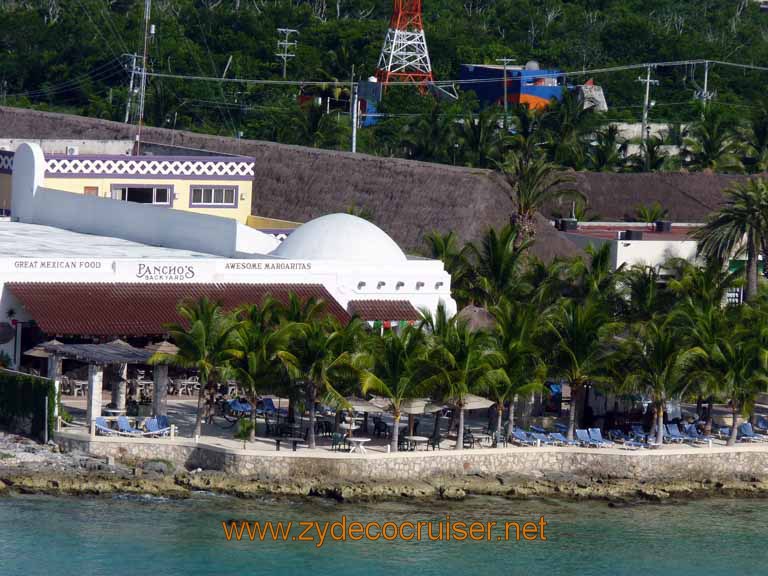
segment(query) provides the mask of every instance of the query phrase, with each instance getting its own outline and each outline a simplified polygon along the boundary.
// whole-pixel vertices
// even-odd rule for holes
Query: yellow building
[[[254,159],[250,157],[200,156],[133,156],[111,155],[69,155],[47,154],[44,187],[124,201],[149,204],[198,213],[233,218],[244,225],[250,215],[254,170]],[[0,210],[7,196],[6,206],[10,207],[10,168],[4,171],[3,166],[12,164],[12,152],[0,154]]]

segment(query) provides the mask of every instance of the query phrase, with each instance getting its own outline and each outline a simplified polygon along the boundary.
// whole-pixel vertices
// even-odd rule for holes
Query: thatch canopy
[[[91,364],[105,365],[116,364],[145,364],[152,354],[144,349],[136,348],[119,339],[103,344],[65,344],[48,342],[38,345],[39,349],[49,354],[54,354],[60,357],[76,360]]]
[[[473,332],[483,330],[493,330],[496,324],[493,315],[484,308],[473,305],[468,305],[457,314],[459,321],[466,322],[468,329]]]

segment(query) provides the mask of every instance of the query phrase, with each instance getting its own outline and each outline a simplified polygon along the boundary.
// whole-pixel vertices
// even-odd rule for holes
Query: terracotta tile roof
[[[322,285],[314,284],[149,284],[127,283],[40,283],[10,282],[5,285],[36,322],[43,332],[50,335],[119,336],[145,336],[160,335],[165,332],[164,325],[181,321],[176,312],[177,302],[186,299],[195,299],[205,296],[220,303],[227,310],[248,303],[259,303],[267,294],[284,303],[292,291],[303,300],[313,297],[325,301],[328,313],[345,322],[349,320],[349,315]]]
[[[366,321],[373,321],[377,320],[388,321],[417,321],[422,319],[421,315],[408,300],[351,300],[348,305],[349,314],[356,315]]]

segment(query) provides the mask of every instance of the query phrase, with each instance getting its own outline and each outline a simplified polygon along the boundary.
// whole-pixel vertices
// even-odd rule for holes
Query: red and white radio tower
[[[380,82],[386,85],[390,83],[402,83],[423,84],[433,80],[432,70],[423,27],[422,10],[422,0],[394,0],[394,10],[381,52],[376,75]]]

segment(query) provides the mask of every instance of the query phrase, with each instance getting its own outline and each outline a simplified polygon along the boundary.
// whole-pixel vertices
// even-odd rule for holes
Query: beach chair
[[[590,447],[600,447],[589,435],[588,431],[585,429],[575,429],[576,438],[580,445]]]
[[[118,430],[119,433],[125,435],[140,435],[141,431],[133,427],[129,422],[126,416],[118,416],[117,420]]]
[[[332,451],[349,451],[350,447],[347,441],[346,436],[342,434],[337,432],[332,434],[332,443],[331,447]]]
[[[763,432],[768,432],[768,419],[762,416],[758,417],[754,427],[753,427],[756,431]]]
[[[531,431],[537,433],[545,434],[548,432],[544,428],[539,426],[531,425],[530,428]]]
[[[144,421],[144,425],[146,430],[146,435],[158,437],[170,436],[170,426],[163,428],[160,427],[158,417],[151,417],[153,418],[148,418]]]
[[[670,441],[679,443],[682,442],[688,442],[692,441],[690,437],[683,435],[676,424],[669,424],[664,426],[665,431],[664,438]]]
[[[712,441],[714,439],[710,436],[707,436],[699,432],[695,424],[689,424],[684,426],[683,433],[686,437],[690,438],[693,443],[707,443]]]
[[[556,445],[570,446],[574,446],[580,444],[575,440],[569,440],[560,432],[550,432],[549,435],[550,439],[556,443]]]
[[[102,417],[97,417],[95,420],[95,429],[97,434],[102,435],[108,436],[112,436],[116,435],[116,432],[110,428],[108,422]]]
[[[635,440],[641,442],[647,442],[648,438],[648,433],[646,433],[641,425],[631,425],[631,433]]]
[[[561,434],[566,434],[568,430],[568,426],[564,424],[557,422],[554,425],[555,431]]]
[[[750,422],[745,422],[739,426],[738,431],[740,439],[745,440],[751,442],[763,442],[768,441],[768,436],[760,434],[755,433]]]
[[[494,432],[493,435],[494,443],[495,447],[507,447],[508,443],[506,435],[504,432]]]
[[[512,433],[512,442],[523,446],[533,446],[537,443],[528,436],[526,432],[518,428],[515,428]]]
[[[427,445],[427,449],[432,448],[433,450],[437,449],[441,449],[440,444],[443,438],[439,432],[437,434],[433,434],[429,439]]]
[[[604,448],[614,447],[615,443],[609,440],[605,440],[602,435],[600,428],[589,428],[588,431],[589,436],[592,441],[595,442],[598,447],[606,447]]]
[[[534,440],[540,442],[541,445],[556,445],[559,443],[552,439],[543,433],[531,431],[529,434]]]

